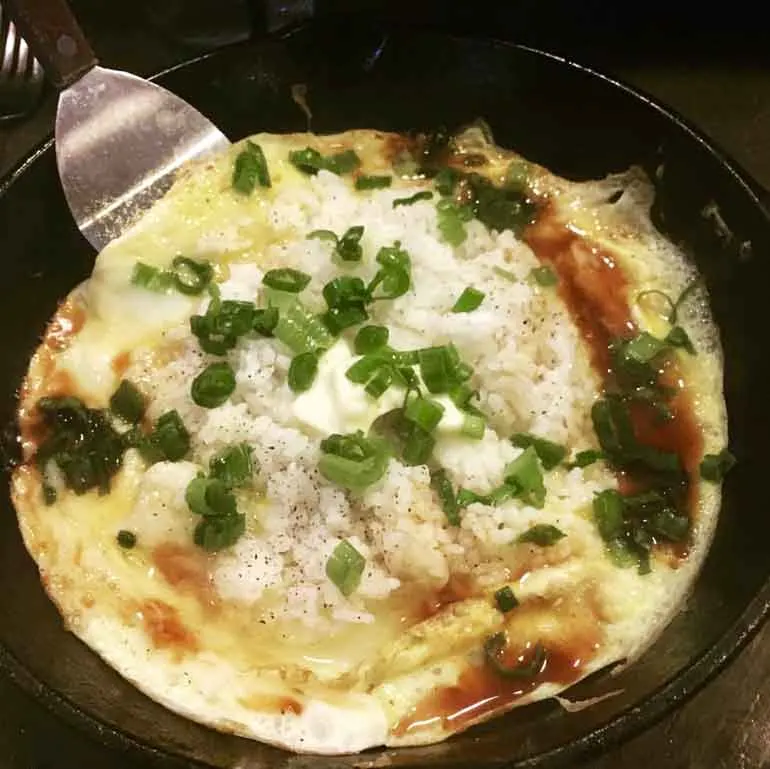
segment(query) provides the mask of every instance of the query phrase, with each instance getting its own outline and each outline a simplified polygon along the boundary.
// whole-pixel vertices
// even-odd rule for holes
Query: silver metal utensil
[[[42,67],[32,55],[25,40],[19,35],[14,24],[8,17],[0,3],[0,121],[23,116],[35,107],[41,94],[44,78]]]
[[[64,0],[4,0],[18,28],[41,63],[50,81],[60,92],[55,125],[55,143],[57,164],[66,200],[81,232],[98,251],[123,231],[169,188],[180,165],[191,159],[228,146],[229,141],[214,124],[183,100],[160,86],[128,73],[98,66],[96,57]]]

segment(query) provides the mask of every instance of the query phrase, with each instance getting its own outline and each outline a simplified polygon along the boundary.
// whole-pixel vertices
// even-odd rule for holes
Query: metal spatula
[[[55,126],[56,159],[63,189],[70,209],[81,231],[98,251],[116,237],[169,188],[181,163],[229,145],[229,140],[211,122],[186,102],[160,86],[125,72],[101,67],[65,0],[4,0],[5,5],[54,86],[60,91]]]

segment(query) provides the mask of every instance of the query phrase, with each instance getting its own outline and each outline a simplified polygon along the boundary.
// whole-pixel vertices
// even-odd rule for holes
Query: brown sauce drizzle
[[[145,631],[157,649],[171,649],[181,657],[183,651],[198,651],[198,642],[196,636],[182,623],[177,609],[163,601],[152,598],[141,603],[139,607],[139,612],[142,619]]]
[[[166,581],[181,592],[192,594],[204,608],[211,609],[219,606],[219,601],[210,576],[206,556],[200,551],[169,542],[160,545],[154,548],[151,555],[152,562]]]
[[[282,715],[301,715],[303,711],[303,704],[298,700],[292,697],[262,694],[255,694],[238,700],[245,707],[259,713],[276,713]]]

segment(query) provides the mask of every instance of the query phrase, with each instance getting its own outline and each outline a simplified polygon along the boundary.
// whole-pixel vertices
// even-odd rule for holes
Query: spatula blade
[[[217,127],[185,101],[160,86],[128,73],[97,66],[60,94],[55,127],[56,155],[61,182],[70,209],[82,233],[96,249],[100,250],[129,227],[136,218],[168,190],[180,165],[192,159],[226,147],[231,143]]]

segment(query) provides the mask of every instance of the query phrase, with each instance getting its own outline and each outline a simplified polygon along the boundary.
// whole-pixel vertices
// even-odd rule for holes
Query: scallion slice
[[[298,393],[307,391],[312,385],[317,375],[318,369],[318,355],[316,351],[308,351],[296,355],[292,360],[289,367],[287,376],[289,388],[294,392]]]
[[[273,330],[274,336],[282,342],[295,353],[299,353],[321,349],[329,349],[335,341],[322,321],[305,307],[299,300],[294,299],[290,303],[286,304],[281,311],[277,322]]]
[[[189,452],[190,442],[190,436],[180,416],[176,410],[171,410],[163,414],[157,419],[150,437],[151,442],[161,453],[163,458],[169,461],[174,462],[181,460]]]
[[[310,232],[306,237],[306,239],[312,239],[327,240],[335,243],[335,245],[338,241],[337,235],[333,231],[324,229],[319,229]]]
[[[702,478],[708,481],[716,483],[721,482],[727,473],[734,467],[737,462],[735,457],[726,447],[717,454],[706,454],[700,464],[700,474]]]
[[[352,172],[361,165],[361,161],[355,150],[349,149],[325,157],[324,167],[328,170],[338,175]]]
[[[512,444],[520,448],[525,448],[532,446],[537,454],[545,470],[551,470],[563,461],[567,453],[566,448],[556,443],[529,433],[516,433],[510,439]]]
[[[614,541],[624,533],[624,504],[622,496],[617,490],[607,489],[595,494],[593,502],[593,517],[600,535],[605,542]]]
[[[252,329],[263,337],[272,337],[279,319],[279,310],[275,307],[264,308],[256,309],[253,316]]]
[[[356,489],[368,486],[379,480],[385,473],[388,463],[388,455],[386,447],[382,441],[372,438],[367,438],[360,432],[345,435],[333,434],[321,442],[322,455],[319,462],[319,471],[324,478],[345,488]]]
[[[198,261],[182,256],[176,256],[172,262],[173,281],[177,290],[188,295],[200,295],[211,281],[213,276],[213,269],[210,263],[206,261]]]
[[[174,285],[174,277],[172,273],[141,262],[135,262],[131,277],[131,283],[142,288],[159,293],[164,293],[169,291]]]
[[[357,176],[354,187],[359,190],[383,189],[391,186],[392,182],[392,177],[388,175],[362,175]]]
[[[522,543],[530,543],[542,547],[548,547],[553,545],[561,539],[565,537],[565,533],[555,526],[548,524],[535,524],[517,538],[517,542]]]
[[[418,425],[424,430],[429,432],[433,430],[439,423],[444,414],[445,408],[435,400],[423,397],[416,397],[408,400],[405,409],[405,418]]]
[[[484,642],[484,650],[487,661],[497,674],[505,678],[524,679],[532,679],[541,674],[545,668],[547,661],[547,652],[541,643],[537,642],[533,647],[531,659],[526,663],[522,662],[512,667],[507,666],[500,660],[506,645],[506,638],[503,632],[493,635]]]
[[[193,538],[196,545],[209,552],[215,552],[231,546],[237,542],[245,531],[245,515],[236,513],[232,515],[204,517],[195,527]]]
[[[392,366],[384,365],[379,368],[375,374],[369,381],[364,388],[366,393],[372,398],[377,399],[389,388],[393,381],[394,376]]]
[[[229,363],[223,362],[216,362],[208,365],[193,381],[191,388],[191,397],[197,405],[207,408],[214,408],[223,404],[229,397],[235,389],[236,384],[235,375]]]
[[[465,288],[452,307],[452,313],[465,313],[472,312],[480,306],[485,298],[485,294],[471,286]]]
[[[347,369],[346,376],[350,381],[359,384],[364,384],[368,382],[375,373],[381,366],[386,365],[382,359],[373,355],[367,355],[358,360]]]
[[[658,339],[647,332],[641,332],[635,337],[626,342],[623,351],[625,357],[639,363],[645,364],[650,362],[665,349],[666,345],[665,341]]]
[[[327,561],[325,569],[326,575],[345,597],[350,596],[359,586],[366,563],[365,559],[348,540],[342,540],[336,547]]]
[[[229,488],[239,487],[248,483],[255,469],[251,447],[246,442],[223,448],[211,458],[209,462],[210,476],[221,481]]]
[[[127,530],[119,530],[116,537],[116,540],[119,546],[124,549],[131,549],[135,547],[137,542],[137,538],[134,532]]]
[[[472,209],[467,206],[458,206],[452,200],[445,198],[437,203],[437,224],[442,240],[452,246],[459,246],[467,239],[467,233],[464,224],[473,217]]]
[[[696,355],[696,350],[687,332],[680,326],[673,326],[665,338],[665,343],[671,347],[683,349],[691,355]]]
[[[421,377],[428,391],[435,394],[445,392],[449,389],[451,382],[451,373],[448,367],[447,355],[444,347],[433,347],[418,351],[418,357]]]
[[[363,305],[369,302],[370,297],[365,284],[361,278],[348,275],[340,275],[324,285],[322,292],[324,298],[329,308],[337,308],[354,305]]]
[[[584,468],[604,459],[604,453],[601,451],[592,449],[588,449],[577,452],[573,461],[566,464],[570,468]]]
[[[521,455],[507,465],[504,472],[505,481],[516,488],[517,496],[522,499],[525,503],[537,508],[542,508],[544,505],[546,492],[543,480],[543,475],[539,459],[534,447],[528,446]]]
[[[484,436],[486,425],[485,419],[481,416],[476,414],[466,414],[463,419],[461,430],[462,435],[475,440],[481,440]]]
[[[494,596],[497,607],[502,613],[506,613],[516,608],[519,604],[510,586],[506,585],[495,592]]]
[[[110,409],[112,413],[131,424],[137,424],[142,418],[146,409],[146,402],[144,397],[140,391],[129,381],[124,379],[120,383],[117,389],[110,399]]]
[[[389,332],[386,327],[377,325],[368,325],[361,328],[357,333],[354,340],[354,349],[357,354],[361,355],[365,355],[376,352],[383,348],[387,345],[389,337]]]
[[[359,324],[365,322],[369,319],[369,315],[365,308],[361,305],[356,304],[351,306],[333,307],[327,310],[321,317],[323,323],[326,328],[332,335],[337,336],[346,329]]]
[[[237,511],[235,498],[230,489],[223,481],[217,478],[208,478],[204,476],[198,476],[190,481],[185,492],[185,500],[191,511],[199,515],[211,517],[234,515]]]
[[[401,458],[404,463],[408,466],[416,466],[424,464],[428,461],[435,445],[435,439],[431,433],[425,430],[416,423],[411,423],[410,428],[403,446]]]
[[[393,200],[392,205],[394,209],[401,206],[409,206],[421,201],[431,200],[433,197],[433,193],[427,190],[423,190],[409,197],[401,198],[397,198]]]
[[[558,277],[551,267],[546,265],[531,269],[530,277],[541,287],[552,287],[558,283]]]
[[[250,194],[257,184],[266,188],[272,186],[265,156],[260,146],[249,140],[244,148],[236,157],[233,170],[232,187],[237,191],[243,194]]]
[[[263,284],[273,289],[290,293],[299,293],[306,288],[312,278],[308,274],[292,268],[279,268],[267,271],[262,280]]]
[[[447,521],[451,526],[459,526],[461,521],[460,516],[460,508],[458,504],[456,495],[451,482],[445,470],[443,469],[435,469],[430,471],[431,486],[438,496],[441,504],[442,509],[445,514]]]
[[[336,252],[343,261],[348,262],[357,262],[361,261],[363,253],[360,243],[362,237],[364,233],[364,227],[359,225],[349,227],[336,244]]]

